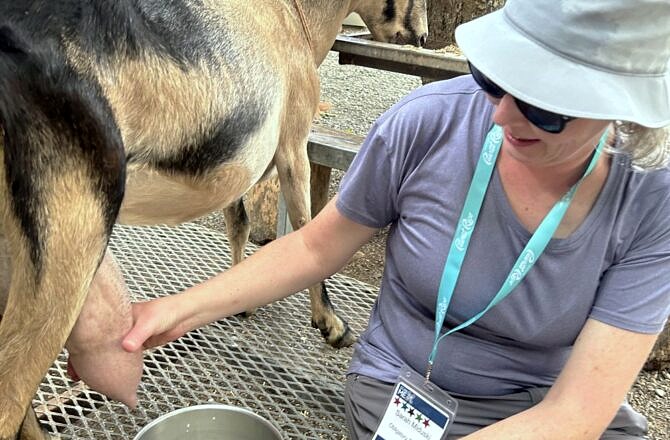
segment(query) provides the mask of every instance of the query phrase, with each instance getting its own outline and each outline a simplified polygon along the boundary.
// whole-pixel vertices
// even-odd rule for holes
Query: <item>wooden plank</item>
[[[310,189],[311,213],[313,219],[326,204],[327,204],[331,173],[332,167],[311,163]],[[279,194],[278,202],[275,206],[277,207],[276,232],[276,238],[290,233],[293,229],[288,214],[285,201],[282,195]]]
[[[414,47],[409,45],[399,45],[374,41],[360,36],[338,35],[332,47],[333,51],[339,52],[339,64],[351,64],[380,69],[401,73],[437,79],[446,79],[469,73],[469,71],[465,57],[443,52]]]
[[[364,138],[364,137],[335,130],[320,126],[313,126],[310,133],[307,146],[310,162],[332,168],[343,170],[347,170],[356,154],[359,150]]]
[[[313,219],[326,205],[329,199],[329,194],[331,174],[332,168],[317,164],[312,163],[310,166],[311,168],[310,181],[311,215]]]

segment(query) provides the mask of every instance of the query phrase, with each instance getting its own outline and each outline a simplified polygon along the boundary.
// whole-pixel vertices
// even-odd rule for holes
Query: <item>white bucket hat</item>
[[[502,9],[459,26],[455,34],[458,45],[471,63],[500,87],[515,97],[546,110],[575,117],[627,121],[654,128],[670,125],[670,0],[508,0]]]

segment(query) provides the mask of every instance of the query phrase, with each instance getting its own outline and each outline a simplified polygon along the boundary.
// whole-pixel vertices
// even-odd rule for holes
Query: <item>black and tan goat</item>
[[[236,263],[240,260],[248,234],[241,198],[248,189],[276,168],[294,229],[310,221],[308,164],[306,141],[319,98],[318,66],[327,54],[346,15],[356,10],[378,40],[418,44],[426,38],[425,0],[63,0],[0,0],[0,206],[1,232],[6,243],[11,282],[0,330],[0,440],[44,438],[29,404],[35,390],[66,341],[82,310],[91,284],[103,258],[113,224],[177,224],[223,207]],[[354,342],[346,323],[336,315],[320,285],[310,289],[313,322],[333,347]]]

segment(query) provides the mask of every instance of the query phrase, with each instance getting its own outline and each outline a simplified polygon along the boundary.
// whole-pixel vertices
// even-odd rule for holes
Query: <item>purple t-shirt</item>
[[[566,239],[553,239],[525,279],[509,296],[473,324],[441,341],[432,376],[433,382],[448,391],[474,395],[499,395],[539,386],[551,386],[563,367],[579,332],[589,317],[636,333],[660,333],[670,312],[670,170],[634,172],[627,155],[617,154],[612,157],[610,173],[598,199],[583,223]],[[379,295],[372,311],[368,327],[357,344],[350,371],[393,383],[403,362],[423,374],[434,337],[435,306],[439,283],[451,241],[494,109],[469,75],[419,88],[388,111],[373,126],[364,145],[341,184],[337,206],[342,215],[360,224],[378,228],[391,224],[386,251],[386,263]],[[517,219],[506,198],[498,173],[494,171],[445,321],[444,330],[460,324],[484,309],[501,285],[531,235]]]

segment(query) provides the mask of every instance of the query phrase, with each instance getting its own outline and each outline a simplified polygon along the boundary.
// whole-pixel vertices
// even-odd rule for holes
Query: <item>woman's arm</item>
[[[132,305],[135,323],[133,328],[124,339],[123,346],[128,352],[164,344],[181,336],[186,332],[222,318],[261,306],[283,298],[321,281],[334,273],[348,262],[352,255],[375,234],[376,229],[360,225],[339,214],[333,198],[314,219],[299,230],[278,239],[266,245],[237,265],[200,284],[194,286],[179,294],[166,296],[158,299]]]
[[[466,440],[503,439],[509,440],[520,439],[542,440],[546,439],[577,440],[598,439],[612,420],[653,347],[657,335],[640,334],[620,329],[590,318],[582,330],[566,365],[543,401],[529,409],[468,436]]]

